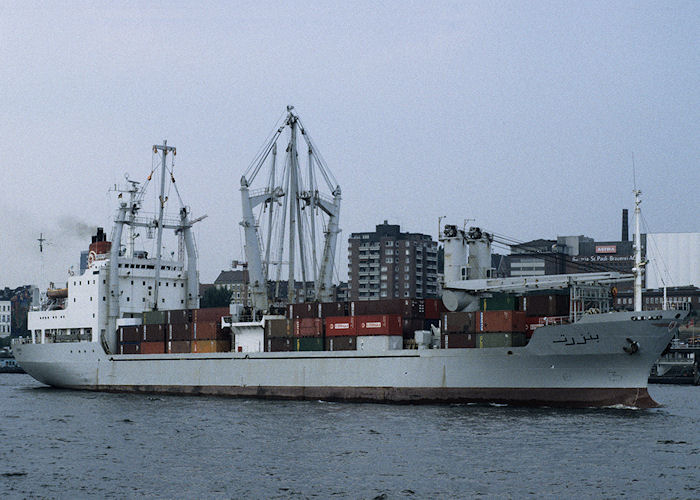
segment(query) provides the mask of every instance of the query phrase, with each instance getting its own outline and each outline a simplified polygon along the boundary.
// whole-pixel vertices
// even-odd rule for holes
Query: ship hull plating
[[[310,399],[404,403],[500,403],[535,406],[582,407],[622,405],[643,408],[656,406],[646,389],[649,369],[677,330],[671,311],[645,313],[644,319],[633,319],[633,312],[593,316],[575,324],[539,328],[527,346],[516,348],[405,350],[374,352],[350,351],[328,352],[106,355],[98,343],[26,344],[15,347],[17,360],[29,374],[41,382],[58,387],[106,391],[187,394],[204,394],[277,399]],[[630,354],[630,341],[635,342],[639,348]]]

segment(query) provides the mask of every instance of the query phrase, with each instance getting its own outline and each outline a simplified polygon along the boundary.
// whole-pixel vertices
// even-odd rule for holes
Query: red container
[[[351,303],[351,314],[356,316],[369,315],[399,315],[405,318],[421,318],[425,316],[425,310],[424,301],[417,299],[387,299],[385,300],[355,301]]]
[[[162,354],[166,352],[166,346],[165,342],[161,341],[162,342],[141,342],[141,354]]]
[[[476,345],[476,334],[472,333],[446,333],[441,336],[441,348],[474,348]]]
[[[328,303],[321,303],[321,317],[323,318],[331,316],[337,317],[338,316],[348,316],[348,303],[344,302],[332,302]]]
[[[290,313],[289,317],[292,319],[309,318],[317,318],[321,316],[321,307],[320,303],[314,302],[307,302],[303,303],[295,303],[289,305]]]
[[[206,308],[194,310],[194,322],[208,322],[212,321],[219,322],[221,318],[226,316],[230,316],[230,311],[229,307],[220,307],[216,308]]]
[[[119,347],[119,354],[140,354],[140,342],[120,342]]]
[[[292,338],[268,338],[265,342],[265,352],[289,352],[295,350],[296,340]]]
[[[167,353],[191,353],[191,341],[166,341],[167,347]]]
[[[493,311],[483,311],[477,313],[477,326],[476,330],[479,332],[525,332],[527,328],[526,325],[526,316],[524,311],[495,310]]]
[[[440,319],[442,301],[439,299],[424,299],[425,317],[427,319]]]
[[[442,315],[442,331],[450,333],[471,333],[475,331],[475,312],[447,312]]]
[[[140,342],[143,338],[143,328],[140,324],[139,326],[119,326],[119,342]]]
[[[217,335],[217,329],[220,328],[220,324],[215,321],[201,321],[193,324],[193,334],[192,338],[195,340],[215,340]]]
[[[295,337],[319,337],[323,336],[323,321],[319,318],[301,318],[294,320],[294,333]]]
[[[193,329],[191,324],[187,323],[182,323],[178,324],[172,324],[166,325],[168,329],[168,334],[167,339],[174,341],[185,341],[192,340],[193,336]]]
[[[150,324],[148,325],[143,325],[143,340],[147,342],[164,342],[166,335],[166,330],[167,326],[160,324]]]
[[[386,315],[366,315],[357,317],[357,335],[403,335],[403,323],[401,315],[396,314],[392,315],[384,314]]]
[[[185,309],[181,310],[173,310],[167,311],[167,323],[173,324],[192,323],[194,316],[193,311]]]
[[[536,329],[546,324],[546,317],[532,316],[528,316],[525,318],[526,328],[526,335],[529,340]]]
[[[325,330],[326,336],[357,336],[357,325],[356,318],[352,316],[345,316],[343,317],[329,317],[325,318]]]
[[[335,337],[327,337],[325,340],[325,347],[324,345],[326,351],[343,351],[356,350],[356,337],[352,336],[339,336]]]

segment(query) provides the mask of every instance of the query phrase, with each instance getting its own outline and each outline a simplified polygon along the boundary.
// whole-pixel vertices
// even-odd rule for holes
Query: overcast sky
[[[643,208],[649,232],[700,232],[700,1],[643,2],[475,2],[255,2],[0,2],[0,211],[0,287],[64,280],[98,224],[110,231],[114,205],[107,190],[128,172],[133,179],[144,179],[152,166],[151,147],[165,139],[177,148],[176,173],[179,189],[196,215],[209,214],[197,227],[202,282],[210,282],[235,259],[242,259],[239,180],[287,104],[293,104],[343,189],[341,255],[351,231],[370,231],[383,220],[401,224],[402,230],[436,235],[439,215],[447,222],[476,224],[520,241],[581,233],[599,240],[619,239],[621,208],[632,208],[634,154],[637,186],[643,191]],[[50,242],[41,258],[36,240],[41,232]]]

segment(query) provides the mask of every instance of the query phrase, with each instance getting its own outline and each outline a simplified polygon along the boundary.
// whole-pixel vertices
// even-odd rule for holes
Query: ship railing
[[[532,325],[535,327],[543,326],[556,325],[567,324],[571,322],[570,318],[567,314],[566,316],[551,316],[541,317],[539,323]]]
[[[32,343],[32,341],[31,337],[17,337],[19,338],[15,338],[11,339],[11,344],[12,346],[17,345],[28,344]]]

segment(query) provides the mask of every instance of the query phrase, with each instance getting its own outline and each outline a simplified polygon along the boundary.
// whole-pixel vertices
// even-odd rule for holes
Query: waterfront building
[[[377,300],[391,298],[426,298],[437,297],[438,292],[437,287],[437,242],[433,241],[431,236],[417,233],[401,232],[400,225],[389,224],[385,219],[383,224],[376,225],[375,231],[352,233],[348,242],[348,300]]]

